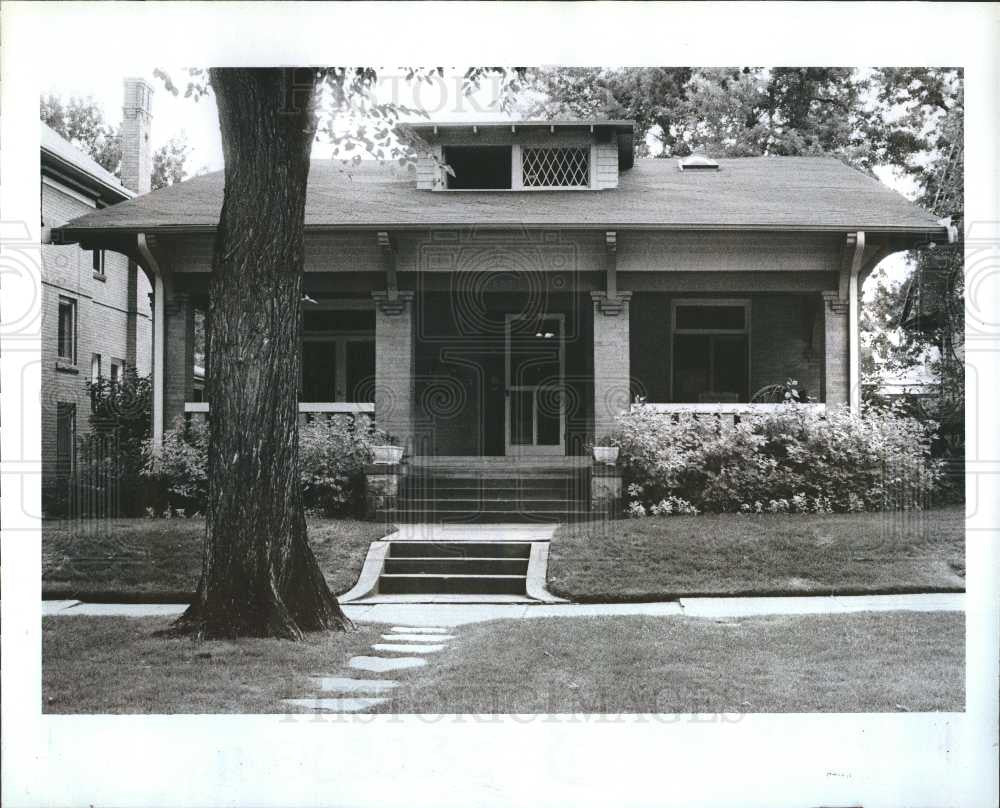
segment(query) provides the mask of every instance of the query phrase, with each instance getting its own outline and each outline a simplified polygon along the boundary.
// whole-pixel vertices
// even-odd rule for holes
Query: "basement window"
[[[510,146],[446,146],[443,150],[443,161],[454,171],[454,176],[447,174],[447,189],[452,190],[510,190],[512,186],[512,150]]]

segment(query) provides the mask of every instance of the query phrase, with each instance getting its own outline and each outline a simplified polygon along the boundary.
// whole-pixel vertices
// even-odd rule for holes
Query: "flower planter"
[[[391,445],[373,446],[372,448],[374,457],[372,461],[376,464],[393,465],[399,464],[402,459],[404,452],[404,447]]]
[[[611,466],[616,464],[619,453],[619,447],[607,447],[595,446],[593,449],[593,457],[595,462]]]

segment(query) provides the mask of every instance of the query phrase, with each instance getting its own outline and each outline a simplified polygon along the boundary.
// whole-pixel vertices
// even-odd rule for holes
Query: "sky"
[[[154,89],[153,106],[152,143],[154,151],[173,136],[183,134],[191,148],[187,166],[188,174],[193,175],[223,169],[223,157],[214,97],[210,93],[197,101],[182,96],[189,77],[184,68],[163,66],[164,70],[181,90],[181,95],[173,96],[152,72],[135,74],[146,79]],[[483,121],[504,119],[508,116],[495,108],[496,86],[488,80],[473,97],[465,98],[461,92],[461,71],[447,71],[441,81],[430,84],[417,84],[407,81],[401,76],[388,78],[380,82],[379,100],[395,100],[409,107],[424,109],[432,119],[443,121]],[[48,60],[41,78],[42,93],[56,93],[65,100],[72,96],[91,97],[102,107],[107,121],[114,126],[121,122],[124,75],[106,68],[78,63],[71,74],[61,69],[59,60]],[[915,196],[915,188],[911,180],[884,166],[875,170],[883,183],[911,199]],[[886,257],[876,272],[894,281],[902,280],[909,271],[904,252]],[[330,157],[330,147],[317,142],[313,150],[313,158]],[[874,275],[865,286],[865,299],[872,299],[876,284]],[[420,120],[419,116],[404,116],[404,119]]]

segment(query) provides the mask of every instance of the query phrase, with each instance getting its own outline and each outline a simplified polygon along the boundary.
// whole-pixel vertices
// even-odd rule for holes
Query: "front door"
[[[509,313],[506,317],[505,340],[505,363],[506,367],[505,446],[507,455],[528,454],[543,454],[561,455],[565,454],[564,345],[564,314],[526,315]]]

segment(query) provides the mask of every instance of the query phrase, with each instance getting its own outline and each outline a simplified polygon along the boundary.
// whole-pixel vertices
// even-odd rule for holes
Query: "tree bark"
[[[314,130],[315,77],[312,71],[284,69],[212,69],[210,76],[217,101],[225,163],[224,201],[214,246],[210,298],[211,348],[208,358],[207,394],[211,407],[208,465],[209,487],[203,569],[195,601],[175,625],[175,631],[211,638],[246,636],[298,639],[311,630],[343,630],[351,626],[328,587],[309,546],[299,472],[298,411],[303,284],[303,238],[306,189]]]

